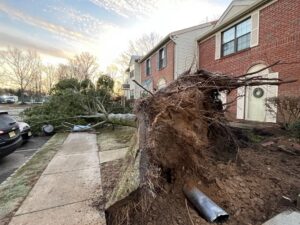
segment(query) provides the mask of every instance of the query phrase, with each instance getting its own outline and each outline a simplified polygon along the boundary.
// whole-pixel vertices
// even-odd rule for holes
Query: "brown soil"
[[[182,188],[185,182],[185,178],[192,178],[198,182],[198,188],[228,212],[230,216],[228,221],[223,224],[229,225],[260,225],[265,221],[278,213],[295,207],[295,202],[289,203],[283,201],[282,195],[295,200],[300,191],[300,160],[299,156],[295,156],[270,147],[264,147],[258,144],[252,147],[244,148],[240,149],[240,158],[239,163],[216,160],[214,154],[207,155],[206,159],[201,166],[201,173],[196,177],[188,171],[180,177],[171,179],[166,176],[164,180],[160,182],[161,188],[157,189],[153,200],[150,195],[147,200],[147,205],[144,212],[139,211],[132,211],[124,223],[135,225],[146,224],[153,225],[182,224],[193,224],[189,218],[184,196]],[[206,222],[193,208],[188,202],[188,207],[194,224],[205,225],[211,224]],[[141,195],[145,195],[144,191],[140,190],[140,193],[136,193],[125,201],[131,201],[137,204],[141,201]],[[115,209],[111,208],[112,212],[116,213]],[[120,205],[115,207],[119,210]],[[112,221],[108,220],[109,225]]]
[[[284,205],[282,201],[282,195],[295,199],[300,190],[300,162],[298,154],[290,154],[271,145],[263,147],[257,144],[251,147],[243,148],[237,146],[245,146],[245,139],[243,144],[239,139],[246,135],[240,135],[236,137],[228,126],[222,109],[222,105],[216,96],[217,87],[240,86],[240,82],[225,76],[217,76],[200,72],[199,74],[184,76],[173,82],[165,88],[138,102],[135,109],[139,122],[139,139],[141,154],[141,181],[140,188],[125,199],[115,204],[107,210],[107,225],[117,225],[124,224],[139,225],[143,224],[152,225],[164,225],[211,224],[202,219],[199,215],[186,200],[182,190],[184,184],[190,181],[197,184],[197,187],[230,214],[229,220],[223,224],[238,225],[253,225],[260,224],[277,213],[294,206],[294,204]]]

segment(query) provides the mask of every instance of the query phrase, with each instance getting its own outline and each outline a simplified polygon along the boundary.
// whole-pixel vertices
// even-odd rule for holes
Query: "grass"
[[[247,135],[249,139],[252,143],[259,143],[266,139],[266,138],[265,136],[261,136],[257,134],[253,133],[253,131],[249,131],[248,130]]]
[[[110,127],[99,130],[100,134],[97,135],[97,140],[101,151],[114,150],[124,148],[128,148],[126,156],[123,160],[123,164],[121,170],[122,175],[116,184],[112,193],[108,198],[106,204],[105,208],[107,208],[116,202],[126,197],[139,186],[139,162],[140,157],[136,157],[138,149],[137,130],[136,128],[128,127],[117,126],[114,130]],[[103,179],[102,182],[106,182]]]
[[[0,224],[5,224],[9,222],[10,218],[17,210],[32,188],[35,184],[42,173],[56,153],[66,138],[67,134],[59,133],[52,137],[31,159],[14,174],[5,182],[0,185]]]
[[[136,128],[122,126],[118,126],[114,128],[114,131],[111,127],[107,127],[99,130],[100,134],[98,135],[97,136],[97,140],[98,144],[100,147],[100,151],[105,151],[118,149],[125,148],[130,146],[130,141],[133,135],[136,130]]]

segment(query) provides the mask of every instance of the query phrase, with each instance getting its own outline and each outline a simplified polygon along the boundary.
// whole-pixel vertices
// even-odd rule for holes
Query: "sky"
[[[173,31],[200,24],[209,21],[218,19],[230,3],[230,0],[0,0],[0,50],[8,46],[36,50],[41,56],[44,63],[51,64],[66,63],[66,59],[85,51],[89,52],[97,57],[100,69],[104,71],[108,66],[116,62],[121,53],[127,49],[130,40],[136,40],[144,34],[155,32],[161,35],[162,37]]]

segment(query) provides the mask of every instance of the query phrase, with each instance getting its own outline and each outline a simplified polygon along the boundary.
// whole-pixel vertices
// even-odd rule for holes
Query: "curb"
[[[12,177],[26,165],[34,156],[42,150],[44,146],[48,144],[56,135],[56,134],[54,135],[45,143],[32,155],[19,167],[8,177],[7,178],[7,179],[0,184],[0,187],[6,185],[7,182],[11,180]]]

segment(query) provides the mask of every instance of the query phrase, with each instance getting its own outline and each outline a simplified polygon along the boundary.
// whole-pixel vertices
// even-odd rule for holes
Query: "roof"
[[[241,13],[239,12],[247,7],[248,7],[252,4],[258,0],[233,0],[227,8],[223,13],[217,22],[216,25],[218,25],[222,23],[228,19],[230,19],[236,13]]]
[[[251,4],[249,5],[229,19],[224,21],[225,22],[217,23],[216,25],[213,29],[200,36],[197,40],[198,42],[203,40],[207,38],[224,28],[233,23],[237,20],[240,19],[253,11],[266,4],[272,1],[273,0],[256,0]],[[228,9],[227,9],[221,17],[220,19],[224,19],[222,18]],[[232,3],[231,3],[228,8],[232,7]]]
[[[183,29],[175,31],[170,33],[166,36],[156,45],[144,56],[139,60],[140,63],[144,61],[155,52],[172,39],[173,36],[178,35],[189,32],[209,26],[215,23],[215,21],[211,21],[213,22],[209,22],[198,25]]]
[[[142,57],[137,55],[133,55],[130,57],[129,66],[125,71],[125,72],[129,72],[130,70],[130,68],[129,68],[133,60],[136,62],[138,62],[138,60]]]

